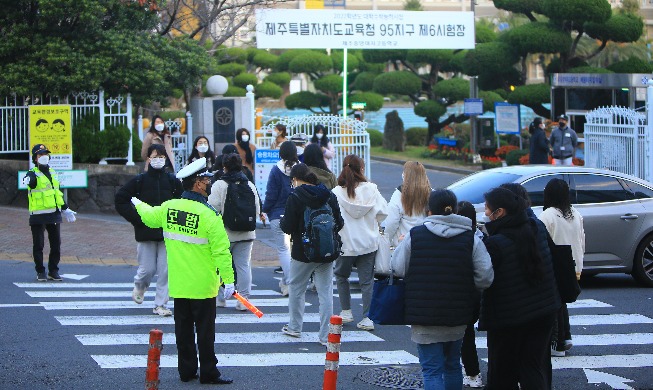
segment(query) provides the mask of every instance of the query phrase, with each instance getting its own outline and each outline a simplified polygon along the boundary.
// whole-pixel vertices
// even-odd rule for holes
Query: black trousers
[[[50,248],[48,263],[48,269],[50,273],[58,272],[58,265],[60,261],[60,248],[61,244],[60,229],[60,223],[56,223],[52,224],[42,224],[30,225],[31,229],[33,241],[33,256],[36,273],[45,272],[45,268],[43,262],[44,236],[44,231],[48,231],[48,237]]]
[[[461,350],[461,359],[464,366],[465,375],[470,376],[477,376],[480,372],[477,350],[475,343],[475,335],[474,324],[468,324],[463,339]]]
[[[569,313],[568,311],[567,304],[563,303],[556,316],[553,326],[553,330],[551,340],[551,347],[559,351],[564,351],[565,340],[571,340],[572,338],[570,331]]]
[[[216,297],[203,299],[174,298],[175,307],[174,314],[176,342],[178,353],[178,371],[181,379],[191,378],[197,374],[198,364],[197,353],[199,349],[199,362],[200,380],[209,380],[217,378],[221,375],[216,366],[218,361],[215,355],[214,347],[215,337]],[[197,350],[195,342],[195,330],[197,334]]]
[[[487,331],[488,357],[488,369],[486,390],[517,390],[520,384],[522,390],[546,390],[551,389],[552,370],[550,351],[550,341],[554,319],[557,314],[553,313],[518,326]]]

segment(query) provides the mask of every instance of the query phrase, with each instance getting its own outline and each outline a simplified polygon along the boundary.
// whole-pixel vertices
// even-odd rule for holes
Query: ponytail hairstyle
[[[284,160],[284,168],[289,169],[296,164],[300,162],[297,155],[297,148],[293,142],[289,141],[284,141],[281,145],[279,149],[279,154],[281,159]]]
[[[290,172],[290,177],[306,182],[310,184],[315,185],[319,184],[318,177],[314,173],[310,171],[309,167],[305,164],[299,163],[293,166]]]
[[[429,206],[429,195],[431,192],[431,188],[429,180],[423,165],[418,162],[409,161],[404,164],[404,178],[401,190],[401,201],[404,212],[407,216],[420,215],[427,213]]]
[[[446,189],[439,189],[431,192],[428,201],[429,210],[432,215],[448,215],[457,213],[458,209],[457,204],[457,198],[455,194],[451,191]]]
[[[368,182],[362,171],[364,167],[364,161],[357,156],[352,154],[345,157],[343,163],[343,168],[338,178],[337,183],[340,186],[346,188],[348,197],[354,199],[355,197],[355,188],[362,182]]]
[[[574,216],[572,210],[569,193],[569,187],[565,180],[554,178],[548,182],[544,189],[543,210],[545,210],[550,207],[556,208],[562,212],[564,218],[569,221],[573,220]]]
[[[528,281],[532,284],[537,284],[542,281],[545,273],[544,266],[544,261],[540,253],[537,242],[536,235],[537,228],[531,225],[530,217],[527,222],[518,227],[515,233],[506,234],[507,237],[512,240],[517,250],[517,255],[522,265]],[[526,201],[520,196],[505,188],[497,187],[484,194],[486,204],[490,211],[494,211],[502,207],[506,212],[507,216],[502,218],[513,216],[519,213],[524,213],[527,207]]]

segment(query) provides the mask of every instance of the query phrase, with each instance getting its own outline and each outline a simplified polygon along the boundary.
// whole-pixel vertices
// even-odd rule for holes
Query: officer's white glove
[[[138,206],[139,204],[144,203],[141,200],[135,197],[133,197],[132,196],[131,201],[134,206]]]
[[[223,297],[225,300],[231,298],[233,295],[235,291],[235,287],[234,284],[225,284],[224,286]]]
[[[78,214],[69,208],[67,209],[62,211],[62,214],[66,221],[71,223],[76,221],[76,218],[75,215]]]
[[[29,176],[25,176],[22,180],[22,184],[25,186],[29,186],[30,181],[30,177]]]

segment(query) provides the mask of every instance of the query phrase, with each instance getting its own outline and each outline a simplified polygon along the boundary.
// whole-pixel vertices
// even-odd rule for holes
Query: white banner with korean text
[[[258,48],[290,49],[294,48],[369,49],[475,49],[474,13],[470,12],[430,12],[350,10],[262,9],[256,11],[256,39]]]

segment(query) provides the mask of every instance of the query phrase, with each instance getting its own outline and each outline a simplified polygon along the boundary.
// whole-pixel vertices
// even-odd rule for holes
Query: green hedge
[[[370,136],[370,146],[382,146],[383,142],[383,134],[381,131],[374,129],[367,129],[368,132]]]
[[[521,149],[517,149],[512,151],[511,151],[506,155],[506,159],[505,160],[507,165],[509,166],[516,165],[520,165],[519,160],[522,157],[527,154],[529,154],[528,150]]]
[[[126,157],[128,152],[129,136],[130,138],[129,130],[126,125],[106,125],[104,131],[99,131],[99,114],[95,113],[86,116],[73,126],[73,161],[77,163],[98,163],[102,158],[109,157]],[[133,153],[135,158],[140,155],[141,143],[136,132],[132,134],[133,146]]]
[[[405,130],[406,136],[406,141],[407,145],[414,146],[424,146],[426,143],[426,139],[428,135],[428,128],[422,127],[412,127]]]

